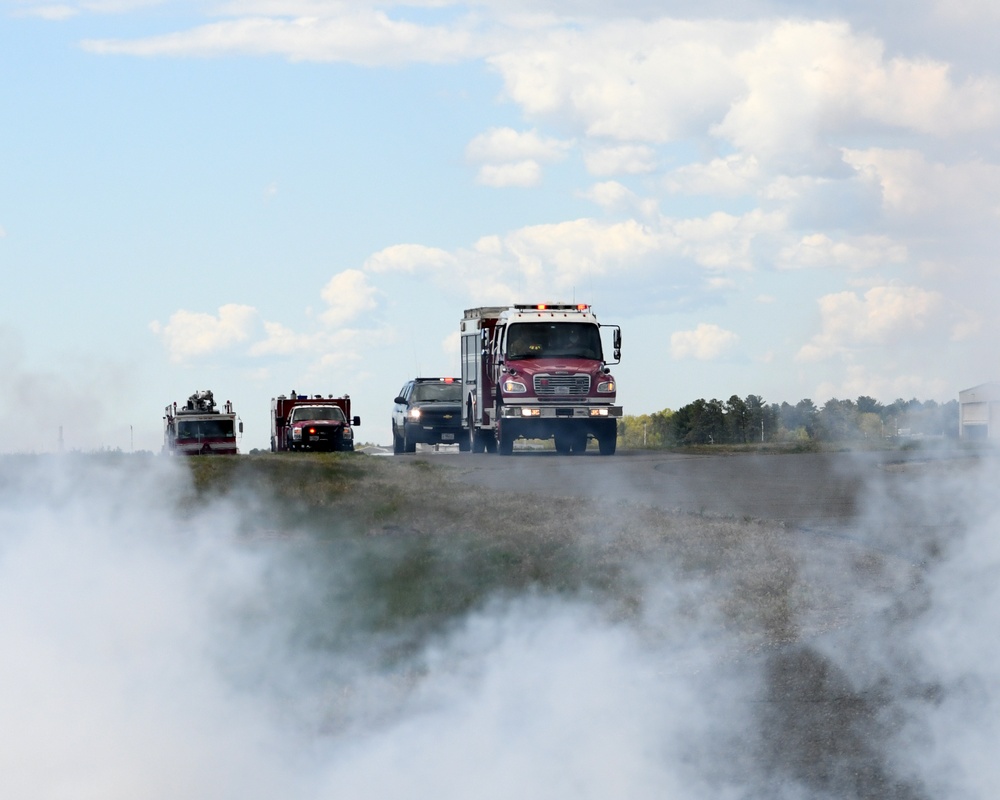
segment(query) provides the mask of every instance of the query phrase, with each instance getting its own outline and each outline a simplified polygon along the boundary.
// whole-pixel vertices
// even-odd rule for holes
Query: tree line
[[[766,404],[761,396],[751,394],[744,398],[734,395],[725,401],[698,399],[674,411],[668,409],[650,414],[623,417],[619,426],[619,439],[623,447],[671,447],[687,445],[766,443],[850,442],[917,437],[958,437],[959,405],[957,400],[945,402],[898,399],[888,405],[868,396],[861,396],[854,400],[829,399],[820,408],[810,399],[803,399],[793,405],[786,402]]]

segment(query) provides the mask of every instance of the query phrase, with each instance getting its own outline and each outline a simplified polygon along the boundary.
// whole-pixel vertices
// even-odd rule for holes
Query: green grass
[[[254,523],[243,532],[250,539],[275,540],[321,583],[330,585],[318,607],[338,608],[339,617],[319,623],[323,642],[343,635],[346,628],[400,637],[412,645],[497,598],[545,595],[592,604],[608,617],[642,624],[650,580],[711,582],[717,589],[707,604],[689,609],[692,616],[710,616],[750,638],[790,637],[795,629],[793,609],[798,599],[795,559],[787,547],[788,532],[775,525],[630,507],[613,508],[584,499],[488,492],[461,483],[449,468],[422,460],[377,458],[348,454],[286,456],[271,454],[234,459],[191,459],[194,493],[184,499],[189,509],[226,497],[255,499]],[[344,619],[344,598],[349,598],[350,620]],[[516,511],[522,507],[531,511],[522,517]]]
[[[697,602],[677,601],[674,619],[709,619],[749,642],[786,641],[798,635],[800,611],[816,614],[817,604],[846,604],[850,597],[822,597],[798,578],[797,535],[776,523],[679,513],[585,498],[486,491],[464,483],[456,468],[419,459],[376,458],[357,454],[261,454],[236,458],[195,458],[171,462],[191,476],[163,500],[176,508],[178,525],[212,508],[231,518],[237,542],[265,553],[271,566],[261,593],[295,619],[296,634],[316,646],[373,636],[391,638],[403,653],[497,599],[544,596],[588,604],[608,618],[648,628],[655,595],[667,591],[683,596],[694,586]],[[141,478],[162,463],[159,456],[74,456],[118,495],[148,490]],[[19,495],[31,487],[18,485],[19,469],[2,469],[0,491]],[[23,457],[43,465],[45,457]]]

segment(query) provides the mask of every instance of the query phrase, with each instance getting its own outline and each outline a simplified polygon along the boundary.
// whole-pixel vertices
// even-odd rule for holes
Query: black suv
[[[407,382],[395,399],[392,415],[393,453],[414,452],[417,443],[436,444],[459,444],[460,450],[469,450],[469,440],[463,429],[463,403],[461,382],[458,378],[440,377],[436,378],[416,378]]]

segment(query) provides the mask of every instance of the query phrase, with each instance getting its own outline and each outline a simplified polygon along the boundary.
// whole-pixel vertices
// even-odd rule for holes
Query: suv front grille
[[[565,375],[538,374],[534,376],[533,381],[535,393],[538,397],[551,397],[584,396],[588,395],[590,388],[590,375],[585,373]]]
[[[445,428],[461,428],[463,421],[460,409],[456,408],[446,408],[448,409],[435,408],[433,404],[420,405],[420,424],[427,427],[431,426]]]

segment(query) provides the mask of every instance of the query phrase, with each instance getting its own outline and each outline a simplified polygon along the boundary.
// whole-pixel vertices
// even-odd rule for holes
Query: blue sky
[[[574,300],[591,303],[602,321],[622,325],[625,353],[616,373],[626,414],[676,408],[698,398],[761,394],[767,402],[872,397],[951,400],[961,389],[998,378],[995,257],[1000,243],[1000,60],[994,53],[1000,10],[987,0],[892,3],[745,3],[736,16],[724,3],[564,0],[382,3],[267,0],[221,3],[120,0],[56,3],[0,1],[0,278],[0,452],[56,449],[60,424],[66,448],[160,448],[162,407],[201,388],[233,401],[246,425],[242,449],[267,446],[270,397],[291,390],[352,395],[362,440],[388,442],[390,401],[407,377],[456,373],[458,323],[464,308],[496,303]]]

